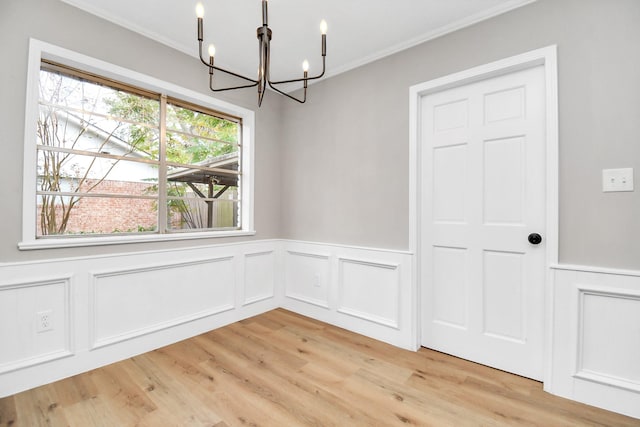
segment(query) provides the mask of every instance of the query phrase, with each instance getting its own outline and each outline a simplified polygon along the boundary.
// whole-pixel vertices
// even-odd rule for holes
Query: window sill
[[[50,238],[25,241],[18,243],[18,250],[31,250],[82,247],[112,245],[137,243],[160,242],[183,240],[190,240],[210,238],[252,236],[256,234],[254,230],[249,231],[245,230],[234,230],[232,231],[217,231],[192,233],[159,234],[137,235],[109,236],[93,237],[70,237]]]

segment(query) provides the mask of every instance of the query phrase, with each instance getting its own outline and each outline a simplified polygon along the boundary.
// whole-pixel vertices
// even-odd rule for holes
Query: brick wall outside
[[[71,215],[65,232],[72,234],[85,233],[106,233],[138,231],[140,226],[146,230],[155,229],[157,220],[157,210],[154,200],[144,199],[84,197],[71,209]],[[146,191],[152,185],[144,183],[105,180],[96,186],[90,193],[101,193],[139,195],[150,195],[154,194]],[[40,226],[40,218],[41,206],[39,202],[36,221],[37,223],[38,235],[41,235]],[[93,185],[96,181],[84,183],[83,189]],[[60,222],[62,210],[58,207],[57,214]]]

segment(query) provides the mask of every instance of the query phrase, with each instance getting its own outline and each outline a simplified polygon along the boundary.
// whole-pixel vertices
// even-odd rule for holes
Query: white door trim
[[[422,255],[419,238],[421,231],[421,185],[423,172],[421,162],[422,155],[419,143],[421,139],[420,118],[420,99],[426,95],[540,65],[544,65],[545,81],[545,102],[546,114],[545,119],[546,133],[546,229],[545,302],[544,313],[545,323],[544,376],[545,390],[551,383],[552,352],[551,343],[553,303],[551,286],[552,280],[552,271],[550,267],[558,263],[558,101],[557,62],[557,47],[552,45],[422,83],[410,87],[409,204],[409,249],[414,254],[412,291],[415,297],[413,309],[416,314],[414,319],[415,349],[420,347],[421,303],[421,281],[420,260]]]

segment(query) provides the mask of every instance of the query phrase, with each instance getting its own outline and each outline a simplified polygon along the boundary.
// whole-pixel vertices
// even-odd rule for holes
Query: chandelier
[[[272,31],[268,25],[267,0],[262,0],[262,25],[256,29],[259,45],[259,66],[257,79],[253,79],[217,66],[215,62],[215,55],[216,51],[214,45],[210,44],[208,50],[209,57],[208,61],[203,58],[203,24],[204,8],[201,2],[196,5],[197,25],[197,34],[199,46],[199,57],[201,61],[209,70],[209,87],[214,92],[225,91],[258,86],[258,106],[260,106],[267,86],[278,93],[303,104],[306,100],[306,96],[308,81],[321,78],[325,74],[326,39],[327,24],[325,20],[321,21],[320,27],[322,39],[321,52],[322,56],[322,72],[316,76],[308,77],[309,64],[307,60],[303,61],[303,78],[276,81],[272,81],[270,77],[270,42],[272,38]],[[250,83],[232,87],[214,88],[213,83],[214,70],[219,71],[244,80]],[[304,90],[303,98],[299,99],[277,88],[276,85],[286,84],[302,82]]]

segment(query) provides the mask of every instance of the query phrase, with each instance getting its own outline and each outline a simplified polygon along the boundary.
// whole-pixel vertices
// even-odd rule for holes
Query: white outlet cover
[[[602,192],[617,192],[634,191],[634,187],[633,168],[620,168],[616,169],[602,169]]]
[[[42,311],[36,313],[36,331],[37,333],[48,331],[53,329],[53,310],[46,310]]]

